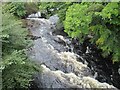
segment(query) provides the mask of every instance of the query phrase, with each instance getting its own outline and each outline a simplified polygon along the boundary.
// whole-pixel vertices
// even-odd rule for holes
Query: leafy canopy
[[[75,38],[79,38],[80,41],[83,42],[86,36],[87,38],[89,34],[93,36],[90,41],[93,43],[95,43],[103,52],[103,56],[105,57],[112,53],[113,59],[113,61],[119,61],[120,59],[120,24],[120,3],[115,3],[111,2],[113,3],[105,3],[107,4],[101,3],[88,3],[74,4],[68,8],[68,9],[66,13],[66,17],[64,22],[65,30],[65,31],[70,37]]]

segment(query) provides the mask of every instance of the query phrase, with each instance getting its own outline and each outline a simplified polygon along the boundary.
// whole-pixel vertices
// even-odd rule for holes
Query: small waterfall
[[[102,83],[94,79],[97,77],[97,72],[94,76],[92,73],[92,71],[88,66],[88,64],[84,58],[73,52],[73,46],[72,41],[68,38],[61,35],[53,35],[54,30],[59,19],[56,15],[54,15],[48,19],[40,18],[27,18],[28,22],[28,27],[33,37],[38,37],[37,39],[33,40],[33,47],[31,47],[32,49],[27,52],[28,55],[30,59],[40,64],[42,68],[42,72],[34,76],[34,82],[38,88],[88,88],[87,90],[91,90],[90,88],[114,88],[111,90],[117,90],[115,87],[106,83]],[[89,53],[89,49],[87,49],[86,53]],[[80,58],[82,60],[80,61],[84,61],[84,63],[79,61]]]

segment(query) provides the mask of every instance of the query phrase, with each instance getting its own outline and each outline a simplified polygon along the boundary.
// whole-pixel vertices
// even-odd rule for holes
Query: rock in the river
[[[54,39],[56,42],[61,43],[65,45],[66,42],[64,37],[61,35],[57,35]]]
[[[63,32],[64,28],[63,24],[60,20],[58,16],[59,15],[55,15],[51,16],[48,20],[52,23],[51,24],[52,27],[50,27],[54,30],[53,33],[58,34],[66,35],[67,34]]]
[[[43,69],[42,73],[38,74],[39,75],[34,76],[34,81],[39,88],[68,88],[66,89],[71,88],[83,88],[83,90],[92,90],[92,88],[107,88],[105,89],[109,88],[111,90],[117,90],[115,87],[106,83],[101,83],[94,79],[95,78],[87,77],[83,77],[81,78],[77,76],[73,73],[65,73],[59,70],[57,71],[52,71],[44,65],[40,65],[42,66],[42,71]]]
[[[59,19],[58,15],[54,15],[52,16],[48,19],[51,23],[52,22],[53,25],[58,24],[56,23],[60,20]]]
[[[118,72],[120,76],[120,68],[118,68]]]
[[[51,27],[52,26],[51,28],[53,28],[55,31],[56,27],[57,24],[59,20],[59,18],[57,14],[52,16],[48,19],[51,23]]]
[[[69,52],[62,52],[58,54],[61,59],[61,61],[58,61],[59,63],[62,62],[63,67],[65,68],[66,72],[70,72],[68,73],[72,72],[78,76],[80,77],[85,76],[91,76],[91,74],[90,69],[87,67],[88,66],[82,63],[77,61],[77,55],[73,53]]]

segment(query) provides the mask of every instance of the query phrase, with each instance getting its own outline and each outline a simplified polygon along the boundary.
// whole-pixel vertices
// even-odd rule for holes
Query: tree
[[[115,3],[111,2],[113,3],[89,3],[73,4],[73,5],[69,7],[66,13],[66,17],[64,22],[65,30],[65,31],[70,37],[75,38],[79,38],[80,41],[83,42],[85,38],[89,35],[91,35],[94,37],[90,39],[91,44],[92,43],[95,43],[98,47],[98,48],[102,49],[104,58],[105,57],[108,56],[111,52],[113,57],[113,62],[118,61],[120,60],[120,36],[119,38],[120,32],[120,3]]]
[[[19,88],[25,88],[27,89],[30,83],[31,80],[32,82],[32,75],[35,73],[40,71],[40,67],[33,62],[31,62],[28,58],[25,53],[26,49],[25,48],[30,44],[30,40],[26,37],[27,35],[27,30],[26,28],[22,28],[22,23],[20,19],[16,17],[11,13],[8,12],[10,11],[5,11],[4,5],[3,4],[2,21],[2,34],[0,36],[2,39],[2,63],[0,67],[0,68],[2,71],[2,78],[3,86],[2,84],[3,90]]]

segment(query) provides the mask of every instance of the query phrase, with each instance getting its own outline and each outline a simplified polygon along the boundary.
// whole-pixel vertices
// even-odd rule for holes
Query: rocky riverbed
[[[114,86],[109,84],[105,82],[99,82],[96,78],[97,73],[93,72],[94,68],[93,71],[89,66],[88,60],[85,59],[83,55],[78,55],[78,53],[75,53],[74,50],[74,45],[72,41],[73,40],[71,40],[65,36],[54,34],[53,33],[56,28],[56,24],[59,19],[56,14],[48,19],[40,18],[27,18],[28,22],[28,27],[31,34],[31,36],[33,39],[33,46],[30,48],[29,48],[27,53],[30,59],[41,65],[42,69],[42,72],[33,76],[34,79],[33,82],[36,85],[33,85],[34,87],[40,89],[41,88],[45,89],[46,88],[61,88],[66,89],[79,88],[83,88],[83,90],[89,90],[99,88],[108,88],[112,90],[118,90]],[[87,50],[86,53],[88,52]]]

